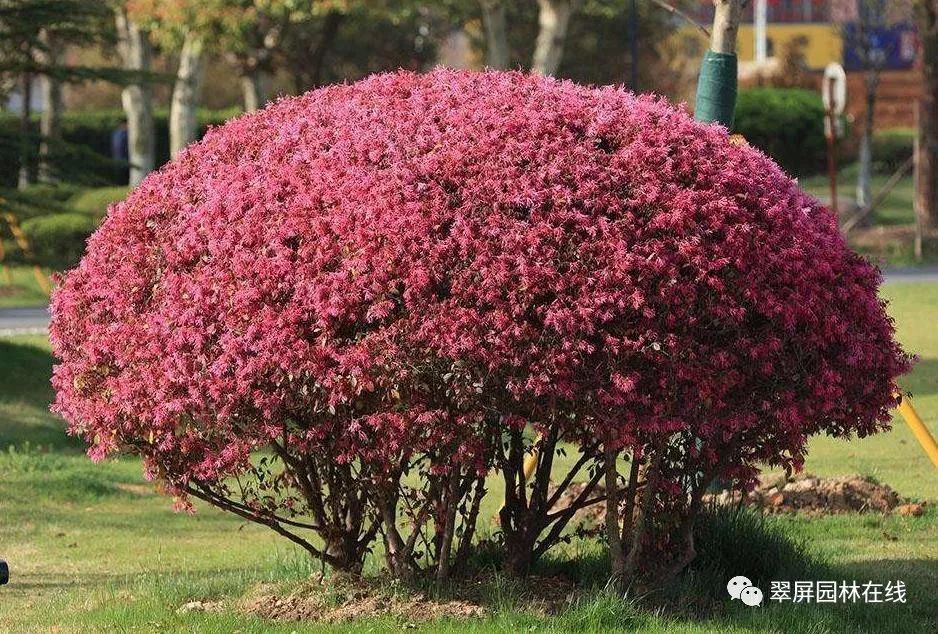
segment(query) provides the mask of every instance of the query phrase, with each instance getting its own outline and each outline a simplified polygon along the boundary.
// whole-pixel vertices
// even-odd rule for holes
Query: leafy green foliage
[[[811,175],[823,168],[826,158],[826,142],[824,136],[824,109],[820,96],[812,91],[801,89],[756,88],[740,91],[737,103],[735,131],[744,136],[748,143],[762,150],[793,176]]]
[[[743,573],[752,580],[754,585],[768,588],[770,580],[817,578],[822,564],[810,553],[806,541],[796,541],[776,523],[771,522],[767,517],[745,507],[709,507],[698,517],[695,532],[695,548],[698,554],[691,566],[691,576],[698,578],[701,593],[712,593],[713,598],[722,600],[725,596],[726,580]]]
[[[915,136],[915,129],[899,129],[887,130],[876,133],[873,138],[873,166],[875,174],[890,175],[902,166],[912,155]]]
[[[57,175],[62,181],[87,185],[101,185],[126,183],[126,175],[121,164],[110,159],[110,138],[113,131],[124,117],[123,111],[115,109],[65,113],[62,118],[62,143],[55,147],[51,160]],[[18,136],[18,121],[12,115],[0,114],[0,186],[11,187],[15,185],[19,167]],[[159,110],[154,114],[156,132],[156,162],[159,166],[169,160],[168,110]],[[197,116],[201,135],[211,126],[219,125],[229,118],[239,113],[238,109],[215,110],[200,110]],[[33,148],[29,155],[34,159],[30,169],[36,171],[35,159],[38,154],[38,121],[33,121],[34,134],[30,138]]]
[[[28,239],[38,262],[55,269],[65,269],[74,266],[83,254],[86,240],[93,232],[97,224],[94,219],[87,215],[79,213],[62,213],[31,218],[22,223],[22,228]]]

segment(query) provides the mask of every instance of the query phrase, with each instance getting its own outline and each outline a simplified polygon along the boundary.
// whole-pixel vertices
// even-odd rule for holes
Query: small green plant
[[[683,581],[684,594],[695,596],[706,596],[722,601],[726,596],[726,582],[734,576],[745,575],[758,587],[768,587],[771,579],[816,578],[825,563],[810,551],[806,541],[796,541],[777,524],[762,514],[745,507],[710,506],[706,508],[698,518],[695,533],[698,554]]]

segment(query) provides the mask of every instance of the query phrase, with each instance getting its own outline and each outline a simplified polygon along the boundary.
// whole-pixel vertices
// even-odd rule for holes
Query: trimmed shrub
[[[86,240],[94,231],[97,225],[96,221],[87,215],[79,213],[61,213],[30,218],[22,222],[22,229],[29,241],[36,259],[40,264],[58,270],[63,270],[76,265],[84,252]]]
[[[762,150],[792,176],[803,176],[813,174],[823,169],[826,164],[826,142],[824,136],[824,122],[825,112],[820,95],[813,91],[801,89],[755,88],[740,91],[736,107],[735,131],[744,136],[748,143]]]
[[[85,213],[98,220],[103,218],[111,204],[125,198],[129,190],[127,186],[91,188],[79,191],[68,198],[68,206],[76,212]]]
[[[97,460],[115,452],[134,452],[184,507],[193,496],[273,529],[332,566],[356,571],[375,537],[384,539],[388,569],[400,577],[429,573],[442,580],[467,561],[489,470],[503,481],[507,497],[498,517],[506,570],[520,576],[555,543],[577,510],[603,499],[596,488],[604,480],[614,569],[619,577],[665,578],[693,557],[693,525],[703,492],[715,477],[751,486],[761,465],[799,468],[810,434],[867,435],[888,427],[896,377],[909,368],[878,295],[879,272],[848,249],[833,217],[761,152],[732,144],[723,128],[699,124],[662,100],[517,73],[435,71],[428,74],[394,73],[282,100],[216,129],[112,208],[78,267],[65,277],[52,300],[55,406]],[[573,446],[569,469],[554,474],[556,455]],[[615,469],[620,453],[632,461],[628,475]]]

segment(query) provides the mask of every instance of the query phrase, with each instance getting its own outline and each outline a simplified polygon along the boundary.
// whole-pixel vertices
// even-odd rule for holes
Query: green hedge
[[[915,131],[911,129],[894,129],[875,133],[873,140],[873,168],[876,173],[884,175],[891,175],[903,165],[913,153]]]
[[[94,188],[82,190],[70,196],[67,200],[68,207],[76,212],[87,214],[97,220],[101,219],[105,216],[108,206],[115,202],[122,200],[126,197],[129,191],[128,186],[112,186],[108,187]]]
[[[764,151],[792,176],[804,176],[820,172],[826,164],[826,142],[824,136],[824,123],[825,111],[819,94],[810,90],[798,89],[756,88],[739,91],[735,122],[735,131],[744,136],[748,143]]]
[[[121,165],[110,159],[110,142],[112,133],[124,116],[122,109],[80,112],[66,112],[62,118],[62,134],[63,142],[52,150],[53,164],[60,178],[65,181],[90,185],[120,184]],[[16,184],[20,161],[20,122],[14,114],[0,114],[0,186],[12,187]],[[168,111],[160,110],[155,113],[156,153],[157,166],[169,160],[169,138]],[[201,136],[210,125],[219,125],[240,112],[236,108],[216,111],[200,110],[197,115]],[[30,143],[31,153],[30,168],[35,172],[39,141],[38,128],[38,118],[35,118]]]
[[[97,225],[96,221],[88,214],[68,212],[30,218],[22,223],[22,229],[28,240],[37,261],[44,266],[59,270],[70,268],[78,262],[84,251],[87,238],[93,233]]]

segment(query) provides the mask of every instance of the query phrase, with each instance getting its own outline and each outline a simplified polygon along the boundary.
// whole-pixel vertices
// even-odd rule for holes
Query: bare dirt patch
[[[876,512],[885,514],[897,509],[902,501],[897,492],[887,485],[858,475],[829,478],[821,478],[808,474],[801,474],[788,479],[767,479],[744,497],[739,491],[727,491],[706,496],[704,500],[720,505],[736,505],[742,501],[748,506],[759,508],[769,513],[800,513],[815,515],[861,512]],[[909,514],[908,509],[904,509],[904,513]]]
[[[275,586],[261,586],[236,607],[240,612],[263,618],[284,621],[310,621],[334,624],[378,617],[390,617],[404,624],[425,623],[444,619],[465,620],[482,618],[490,612],[487,605],[496,587],[501,586],[499,594],[510,597],[517,610],[541,616],[555,615],[572,605],[579,595],[574,582],[566,577],[534,575],[519,583],[496,577],[494,573],[487,572],[455,582],[448,588],[445,596],[434,597],[418,590],[387,585],[371,579],[347,577],[332,578],[322,582],[308,581],[286,595]]]
[[[807,474],[800,474],[790,478],[766,477],[755,490],[746,494],[730,490],[704,495],[704,503],[726,506],[735,506],[740,504],[761,509],[768,513],[798,513],[818,516],[822,515],[859,512],[896,513],[900,515],[916,517],[924,513],[926,503],[909,503],[901,498],[897,492],[887,485],[859,475],[823,478]],[[577,512],[571,525],[580,525],[581,530],[598,530],[605,522],[605,502],[600,502]],[[563,508],[578,496],[581,485],[573,484],[559,501],[558,508]]]
[[[407,623],[425,622],[443,619],[466,619],[483,617],[487,610],[477,603],[460,599],[434,599],[418,592],[395,591],[365,579],[344,578],[330,581],[325,585],[314,582],[306,583],[286,596],[278,595],[273,588],[265,588],[257,595],[245,600],[239,607],[242,612],[268,619],[290,621],[314,621],[326,623],[344,623],[362,619],[389,616]]]

